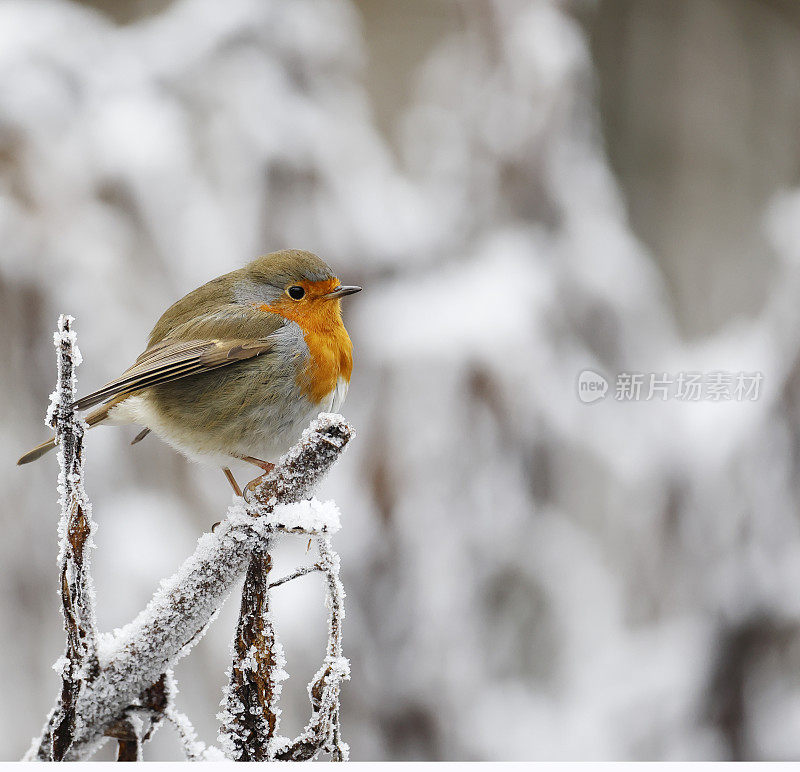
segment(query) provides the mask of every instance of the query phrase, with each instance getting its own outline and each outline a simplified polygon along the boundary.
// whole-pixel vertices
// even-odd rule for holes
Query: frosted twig
[[[321,751],[330,752],[332,760],[341,761],[348,757],[348,746],[341,741],[339,697],[341,681],[349,677],[349,662],[342,656],[341,627],[344,616],[344,592],[339,577],[339,557],[331,550],[328,537],[316,536],[319,562],[302,567],[272,583],[266,582],[271,563],[268,555],[253,554],[243,590],[241,611],[234,646],[234,660],[229,673],[229,684],[222,702],[220,742],[228,757],[241,761],[290,760],[311,760]],[[312,716],[303,733],[293,741],[275,736],[280,714],[276,701],[281,691],[280,682],[285,678],[283,652],[276,639],[269,610],[269,589],[316,570],[325,571],[327,587],[326,605],[329,609],[328,641],[325,660],[308,688],[312,707]],[[301,530],[302,523],[292,528],[293,533]],[[312,521],[306,526],[313,529]]]
[[[254,490],[248,502],[250,512],[256,517],[270,511],[278,504],[298,502],[309,496],[321,478],[339,457],[353,435],[353,429],[340,414],[321,413],[303,433],[301,440],[284,455],[279,463]],[[309,446],[313,439],[313,447]]]
[[[320,565],[316,564],[303,566],[290,573],[269,583],[268,588],[271,589],[275,588],[295,579],[316,571],[322,570]]]
[[[48,412],[48,421],[54,429],[58,450],[59,473],[58,484],[61,512],[59,525],[60,547],[59,555],[61,600],[67,641],[65,654],[61,661],[62,689],[49,722],[48,742],[41,750],[43,759],[62,760],[73,742],[77,718],[76,709],[80,694],[98,673],[96,622],[89,556],[94,525],[91,519],[91,507],[83,486],[83,454],[84,422],[75,416],[72,405],[75,395],[76,376],[75,371],[81,360],[72,326],[74,318],[62,314],[53,340],[57,351],[58,381]]]
[[[176,689],[172,673],[170,669],[160,677],[158,681],[150,687],[142,694],[139,705],[131,706],[131,710],[138,710],[146,712],[150,719],[150,725],[141,738],[142,746],[149,741],[164,721],[166,712],[173,700]]]
[[[186,760],[195,762],[203,760],[206,749],[205,744],[197,738],[197,734],[189,719],[186,715],[175,708],[174,699],[177,688],[171,670],[168,674],[169,694],[168,703],[163,715],[174,727],[179,737]]]
[[[257,548],[253,552],[244,583],[240,614],[233,646],[234,656],[230,671],[228,688],[222,703],[223,709],[219,715],[222,721],[219,738],[222,748],[229,757],[241,761],[266,761],[270,759],[270,746],[278,726],[280,713],[277,702],[282,689],[281,682],[287,677],[284,668],[285,661],[282,647],[276,638],[269,605],[269,591],[266,580],[271,567],[271,557]]]
[[[187,716],[183,713],[171,707],[165,712],[165,717],[175,729],[179,737],[185,757],[187,761],[195,762],[202,761],[206,751],[205,744],[198,740],[196,732]]]
[[[339,577],[339,556],[332,550],[328,537],[316,537],[316,542],[320,557],[319,565],[326,574],[327,590],[326,604],[329,610],[328,631],[328,641],[325,659],[321,667],[308,687],[309,695],[312,706],[312,716],[304,730],[297,738],[274,751],[275,760],[294,761],[312,760],[320,751],[329,752],[333,761],[346,761],[349,757],[349,747],[341,738],[339,694],[342,681],[349,679],[349,661],[342,655],[342,622],[344,618],[344,590]]]
[[[149,727],[142,737],[141,744],[145,744],[165,721],[174,726],[187,761],[201,761],[208,750],[203,742],[198,739],[195,731],[190,721],[186,715],[176,709],[175,704],[175,698],[178,692],[177,683],[172,670],[168,670],[150,689],[146,690],[139,705],[134,705],[129,708],[129,713],[140,713],[148,716],[151,722]]]

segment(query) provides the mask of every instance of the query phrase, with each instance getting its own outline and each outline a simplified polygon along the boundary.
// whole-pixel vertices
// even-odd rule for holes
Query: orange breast
[[[298,375],[297,381],[303,393],[314,403],[319,403],[335,389],[339,376],[349,382],[353,366],[352,343],[342,321],[340,301],[317,297],[306,302],[296,303],[282,298],[269,305],[258,306],[261,310],[276,313],[295,322],[301,327],[310,355],[306,366]],[[318,289],[319,294],[332,290],[336,282],[323,282],[314,282],[325,286]]]
[[[341,323],[336,331],[326,334],[304,330],[304,337],[309,349],[310,357],[305,369],[298,379],[304,393],[312,402],[319,403],[336,387],[337,380],[340,376],[349,382],[352,370],[352,343],[343,325]]]

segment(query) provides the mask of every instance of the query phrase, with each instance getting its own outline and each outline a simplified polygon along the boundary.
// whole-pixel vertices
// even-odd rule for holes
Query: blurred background
[[[64,649],[56,586],[56,459],[17,469],[16,457],[48,435],[41,421],[56,374],[52,335],[59,312],[74,314],[83,358],[78,389],[85,394],[122,371],[140,353],[150,327],[168,305],[198,284],[284,246],[314,250],[365,291],[345,304],[357,361],[345,412],[359,436],[317,495],[338,501],[344,526],[335,539],[348,595],[344,643],[353,674],[344,691],[343,726],[355,760],[784,759],[800,757],[800,287],[800,5],[789,0],[612,0],[560,2],[541,0],[117,0],[6,0],[0,3],[0,477],[3,489],[0,622],[0,758],[18,759],[39,729],[59,687],[51,665]],[[225,510],[231,496],[221,473],[191,464],[152,437],[131,449],[135,429],[99,429],[87,439],[87,485],[99,526],[94,563],[101,629],[128,622]],[[757,401],[614,400],[581,403],[575,381],[586,367],[603,374],[726,370],[763,373]],[[297,734],[307,716],[306,684],[322,659],[325,636],[322,582],[312,575],[275,591],[278,630],[288,657],[282,734]],[[217,713],[238,606],[236,592],[208,634],[178,667],[179,701],[205,742],[216,742]],[[181,758],[172,730],[164,727],[146,750],[146,758]],[[277,556],[279,571],[303,559],[304,544],[285,543]]]

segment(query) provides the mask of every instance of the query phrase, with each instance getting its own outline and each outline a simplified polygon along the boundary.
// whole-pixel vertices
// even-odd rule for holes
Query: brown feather
[[[21,465],[29,463],[39,458],[51,450],[55,447],[55,436],[37,446],[25,454],[17,461],[17,465]],[[84,420],[86,421],[90,428],[103,421],[108,417],[109,410],[116,404],[125,398],[124,397],[113,400],[87,415]]]
[[[36,460],[55,447],[55,438],[50,438],[50,439],[34,448],[19,458],[16,465],[23,465]]]
[[[273,349],[275,343],[269,339],[251,340],[203,340],[181,341],[168,340],[157,344],[140,356],[136,363],[118,378],[96,391],[76,401],[73,406],[78,410],[83,410],[114,397],[127,396],[139,390],[205,372],[260,355]]]

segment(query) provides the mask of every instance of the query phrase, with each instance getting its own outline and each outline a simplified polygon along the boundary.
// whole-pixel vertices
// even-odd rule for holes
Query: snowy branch
[[[312,716],[304,731],[294,740],[275,750],[273,759],[288,761],[312,760],[320,751],[329,752],[333,761],[346,761],[349,757],[349,746],[341,739],[340,708],[339,696],[342,681],[350,679],[349,662],[342,654],[342,624],[344,617],[344,590],[339,577],[339,556],[331,549],[329,538],[322,536],[315,538],[320,557],[319,565],[326,575],[327,589],[326,605],[329,610],[329,631],[327,652],[323,664],[307,688],[312,707]]]
[[[300,567],[291,573],[269,583],[269,589],[272,589],[300,577],[316,571],[322,570],[319,564],[317,564]]]
[[[76,377],[75,370],[81,361],[71,317],[61,315],[53,341],[57,351],[58,382],[47,415],[47,422],[54,428],[58,449],[59,474],[58,485],[61,514],[59,525],[60,548],[59,555],[60,591],[66,636],[66,650],[58,665],[62,678],[61,693],[48,721],[46,753],[54,760],[61,761],[73,742],[77,718],[76,708],[85,686],[98,672],[96,619],[89,561],[94,525],[91,519],[91,507],[83,487],[83,443],[85,423],[73,413],[72,404],[75,397]]]
[[[228,756],[240,761],[311,760],[321,752],[328,752],[335,761],[347,760],[349,748],[342,740],[339,713],[339,695],[341,682],[349,677],[349,662],[342,656],[341,629],[344,613],[344,591],[339,578],[339,558],[330,547],[329,537],[316,535],[315,539],[319,555],[318,563],[300,569],[274,583],[268,583],[269,555],[253,556],[245,583],[228,690],[222,704],[220,742]],[[313,714],[302,733],[293,740],[276,735],[280,713],[277,703],[281,690],[281,682],[288,677],[283,668],[285,663],[282,647],[276,639],[269,608],[270,589],[316,570],[323,571],[326,577],[329,637],[326,658],[308,688]],[[296,525],[292,531],[314,535],[311,520],[303,531]]]
[[[60,444],[62,524],[62,593],[67,631],[67,652],[63,661],[63,689],[41,735],[25,757],[30,760],[79,760],[88,758],[107,736],[123,735],[120,753],[140,755],[142,726],[135,721],[143,708],[161,714],[186,734],[194,732],[173,709],[169,696],[159,710],[152,707],[153,695],[170,692],[161,679],[203,634],[235,584],[250,564],[237,637],[240,665],[256,644],[255,665],[241,681],[241,688],[254,689],[257,704],[267,708],[258,718],[268,726],[270,738],[277,724],[280,663],[279,648],[268,620],[267,583],[269,541],[279,532],[316,534],[322,562],[328,575],[332,637],[339,635],[343,595],[338,579],[338,559],[331,560],[325,537],[339,528],[336,506],[306,499],[345,448],[354,431],[340,415],[321,414],[280,462],[254,489],[249,501],[233,503],[219,528],[199,538],[196,550],[170,579],[164,580],[145,609],[126,627],[101,637],[96,634],[92,590],[85,550],[92,534],[88,500],[83,492],[81,451],[84,424],[75,417],[70,405],[74,396],[74,366],[79,360],[69,317],[59,322],[59,385],[51,410]],[[343,756],[338,739],[338,683],[347,675],[338,640],[329,644],[328,654],[315,686],[320,696],[307,732],[319,741],[315,747]],[[267,751],[253,743],[251,753],[258,755]]]
[[[280,711],[277,705],[281,690],[281,683],[287,676],[284,670],[285,659],[281,645],[276,639],[269,607],[268,573],[271,567],[271,557],[257,549],[253,552],[244,583],[239,621],[234,642],[234,659],[229,672],[229,684],[220,715],[223,723],[220,732],[220,742],[227,755],[239,761],[270,761],[270,743],[278,726]]]

